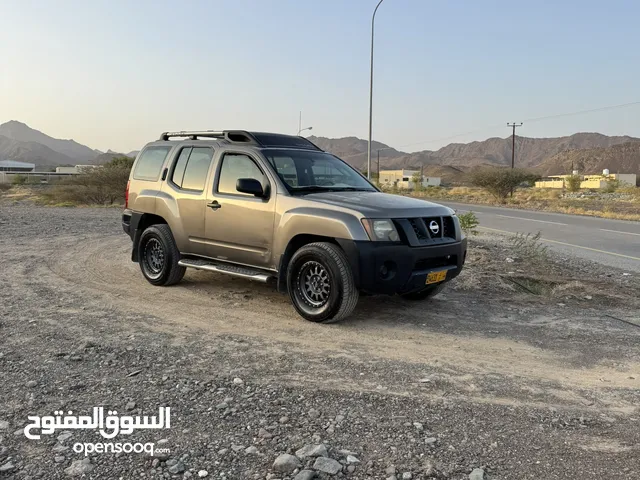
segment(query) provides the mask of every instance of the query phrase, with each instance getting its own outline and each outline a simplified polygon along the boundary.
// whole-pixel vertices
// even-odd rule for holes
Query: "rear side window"
[[[213,151],[211,148],[187,147],[182,150],[179,155],[173,170],[171,180],[179,188],[197,191],[203,191],[212,158]]]
[[[157,181],[161,170],[167,155],[171,147],[158,146],[146,148],[140,155],[136,163],[133,178],[137,180]]]

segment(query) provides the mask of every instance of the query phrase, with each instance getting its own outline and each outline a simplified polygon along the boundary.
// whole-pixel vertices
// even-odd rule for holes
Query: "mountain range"
[[[628,173],[640,173],[640,138],[625,136],[608,136],[597,133],[577,133],[570,136],[551,138],[540,138],[516,137],[516,166],[534,169],[544,175],[567,173],[571,171],[572,166],[584,173],[596,173],[607,167],[611,172]],[[453,143],[439,149],[407,153],[376,141],[372,142],[372,170],[377,170],[378,154],[381,169],[422,168],[425,175],[442,177],[445,182],[455,178],[472,168],[485,165],[498,166],[507,166],[511,164],[512,138],[494,138],[466,143]],[[61,165],[92,164],[103,164],[123,154],[109,150],[104,153],[71,140],[57,139],[17,121],[10,121],[0,125],[0,160],[17,160],[36,164],[39,170]],[[367,141],[356,137],[332,138],[310,136],[309,139],[321,148],[338,156],[357,168],[366,168],[367,154]],[[126,156],[135,156],[137,151],[129,152]]]

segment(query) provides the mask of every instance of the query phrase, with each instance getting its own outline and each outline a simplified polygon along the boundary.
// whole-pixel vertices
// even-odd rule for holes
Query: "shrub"
[[[576,175],[571,175],[565,178],[565,185],[568,191],[572,192],[576,192],[580,190],[581,182],[582,184],[582,179],[580,176]]]
[[[532,182],[540,177],[533,173],[523,169],[495,168],[482,168],[471,173],[469,177],[470,182],[475,186],[482,188],[488,192],[498,200],[502,202],[513,190],[522,184]]]
[[[547,258],[548,251],[548,247],[541,242],[541,233],[539,232],[533,236],[531,233],[524,234],[519,232],[511,240],[511,244],[523,259],[528,260],[541,260]]]
[[[419,192],[423,191],[424,187],[422,183],[422,175],[418,172],[417,172],[412,175],[412,179],[411,180],[414,186],[414,191]]]
[[[477,235],[477,229],[479,222],[477,217],[474,212],[470,211],[463,214],[457,214],[460,224],[461,228],[466,236]]]
[[[606,178],[604,187],[601,188],[602,192],[607,193],[614,193],[620,186],[620,181],[616,179],[612,178]]]
[[[70,177],[61,182],[48,192],[43,195],[50,203],[59,204],[61,203],[111,205],[124,202],[124,194],[128,180],[133,160],[127,157],[119,157],[104,165],[84,170],[81,174]]]
[[[14,175],[12,181],[13,185],[25,185],[27,182],[27,177],[26,175],[16,174],[18,175]]]

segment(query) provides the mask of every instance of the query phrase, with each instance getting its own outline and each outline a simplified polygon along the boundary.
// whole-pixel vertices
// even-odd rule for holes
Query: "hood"
[[[410,197],[379,192],[358,191],[352,192],[327,192],[308,194],[303,197],[307,200],[346,208],[362,213],[365,218],[408,218],[451,215],[454,211],[447,207],[427,201]]]

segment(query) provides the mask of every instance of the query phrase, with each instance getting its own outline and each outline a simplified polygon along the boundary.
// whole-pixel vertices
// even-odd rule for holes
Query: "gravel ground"
[[[437,297],[427,303],[409,303],[395,297],[362,297],[353,317],[337,325],[315,325],[298,318],[286,297],[263,285],[203,272],[188,272],[182,284],[162,289],[147,284],[129,258],[130,240],[121,232],[118,209],[50,208],[0,203],[0,478],[84,478],[351,479],[628,479],[640,472],[640,327],[639,278],[567,257],[536,258],[531,252],[515,251],[504,237],[482,235],[472,239],[468,268]],[[113,442],[150,442],[171,452],[151,456],[145,453],[75,453],[75,443],[107,441],[93,430],[62,430],[32,441],[22,433],[30,415],[50,415],[58,409],[86,415],[99,406],[131,415],[155,415],[160,407],[171,407],[171,429],[120,434]]]

